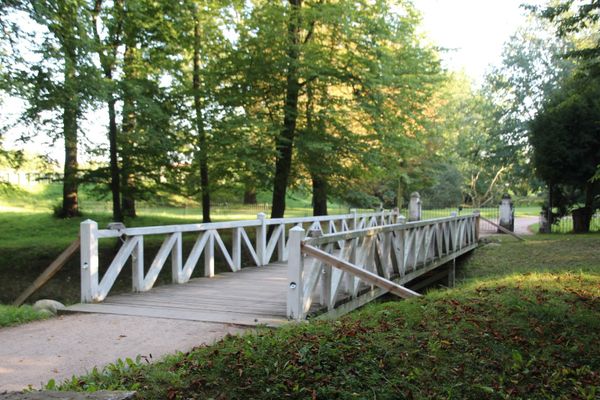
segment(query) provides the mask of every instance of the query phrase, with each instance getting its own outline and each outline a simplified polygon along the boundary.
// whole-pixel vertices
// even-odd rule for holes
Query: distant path
[[[536,232],[532,232],[528,227],[539,222],[539,217],[533,216],[528,216],[524,217],[515,217],[514,232],[520,235],[532,235]]]
[[[97,314],[74,314],[7,328],[0,328],[0,393],[5,391],[20,390],[30,385],[37,390],[51,378],[58,382],[90,371],[96,366],[101,367],[118,359],[130,358],[135,359],[137,355],[151,356],[154,361],[166,354],[189,350],[195,346],[213,343],[228,334],[243,332],[244,328],[234,325],[181,320]]]

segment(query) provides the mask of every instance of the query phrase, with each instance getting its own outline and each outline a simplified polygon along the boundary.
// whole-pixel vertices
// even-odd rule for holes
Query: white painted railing
[[[405,223],[404,217],[399,217],[396,224],[322,235],[318,230],[307,234],[302,227],[291,228],[289,241],[287,314],[289,319],[304,320],[312,308],[325,309],[329,315],[336,316],[352,310],[385,293],[385,282],[404,284],[476,247],[478,240],[479,213],[466,216],[458,216]],[[357,268],[369,272],[360,274],[369,278],[369,283],[357,276]],[[373,283],[381,276],[382,284],[376,288]]]
[[[251,257],[253,265],[260,266],[266,265],[276,257],[276,261],[286,261],[288,256],[289,241],[285,234],[289,226],[307,226],[309,232],[318,229],[331,234],[396,223],[397,211],[382,211],[377,213],[359,214],[355,212],[350,214],[315,217],[268,219],[261,212],[256,220],[210,223],[114,229],[99,229],[96,221],[86,220],[81,225],[81,302],[100,302],[107,296],[117,278],[130,258],[132,262],[133,291],[146,291],[152,288],[167,259],[171,255],[171,274],[173,283],[184,283],[189,280],[202,255],[204,255],[204,276],[211,277],[215,274],[215,251],[219,251],[222,255],[231,271],[239,271],[242,266],[242,249],[246,248]],[[121,238],[123,243],[105,273],[100,278],[99,263],[99,240],[109,238]],[[146,272],[144,266],[144,236],[164,235],[165,239]],[[193,247],[186,257],[182,250],[182,234],[197,234]],[[223,232],[231,232],[231,244],[228,248],[222,237]],[[254,242],[248,232],[249,228],[255,230]],[[269,229],[273,230],[268,237]]]

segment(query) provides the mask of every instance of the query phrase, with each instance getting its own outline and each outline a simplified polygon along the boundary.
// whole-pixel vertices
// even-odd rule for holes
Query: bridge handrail
[[[360,237],[366,237],[373,236],[378,234],[411,229],[452,221],[456,221],[474,218],[474,215],[465,215],[461,216],[455,216],[429,219],[425,220],[408,222],[401,222],[394,224],[367,228],[363,229],[346,231],[347,232],[326,234],[316,237],[308,237],[302,241],[307,245],[320,245],[338,242],[344,240],[348,240]]]
[[[398,210],[383,210],[378,212],[368,213],[357,213],[323,216],[267,219],[264,213],[259,213],[256,220],[127,228],[122,226],[113,226],[113,229],[98,229],[98,225],[95,221],[87,220],[81,223],[80,233],[81,241],[81,302],[100,302],[106,297],[128,260],[132,261],[132,285],[134,291],[145,291],[151,289],[170,255],[173,283],[183,283],[189,280],[202,255],[204,255],[204,275],[210,277],[214,275],[215,261],[215,249],[222,254],[231,271],[235,272],[241,269],[243,247],[247,250],[256,266],[267,265],[275,255],[278,261],[286,261],[289,247],[286,225],[308,225],[308,230],[324,228],[328,233],[334,233],[375,226],[395,223],[398,217]],[[121,238],[123,243],[105,273],[100,278],[99,263],[99,240],[109,238]],[[146,272],[144,261],[144,236],[165,235],[165,239]],[[182,237],[184,233],[198,235],[190,254],[184,255],[182,249]],[[231,231],[232,242],[230,247],[226,245],[221,236],[222,231]],[[256,233],[254,242],[246,231],[249,228],[256,228]]]
[[[182,232],[180,233],[199,232],[208,230],[223,229],[230,229],[244,227],[257,227],[263,224],[261,219],[264,218],[264,224],[268,226],[284,224],[293,224],[336,221],[354,218],[362,218],[381,217],[385,218],[398,214],[393,210],[384,210],[379,212],[367,213],[358,213],[305,217],[283,218],[275,218],[271,219],[265,218],[263,213],[259,213],[256,220],[246,220],[223,222],[156,226],[146,227],[138,227],[119,229],[98,229],[98,238],[112,238],[124,236],[153,235]]]
[[[455,216],[404,223],[403,222],[336,233],[322,234],[316,230],[308,233],[300,226],[290,230],[288,269],[288,288],[287,315],[289,319],[304,320],[316,303],[327,311],[324,315],[335,315],[349,311],[385,293],[384,289],[372,289],[372,282],[365,282],[359,275],[350,271],[365,270],[368,275],[401,285],[414,279],[438,267],[475,248],[479,238],[479,212],[469,215]]]

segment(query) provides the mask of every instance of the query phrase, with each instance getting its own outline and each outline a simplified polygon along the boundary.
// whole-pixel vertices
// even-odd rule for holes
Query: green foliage
[[[494,68],[486,77],[485,89],[493,102],[494,107],[490,127],[490,133],[497,143],[494,149],[494,156],[498,163],[506,166],[506,179],[514,190],[526,195],[528,190],[535,189],[542,185],[535,177],[533,169],[531,149],[528,139],[530,123],[547,98],[559,86],[561,81],[572,73],[574,66],[572,61],[564,59],[563,54],[573,47],[572,43],[565,39],[555,37],[552,27],[545,21],[531,16],[526,25],[519,28],[503,47],[502,64]]]
[[[18,307],[0,304],[0,327],[4,327],[18,325],[37,320],[45,319],[51,316],[47,313],[34,310],[31,306],[25,305]]]
[[[595,174],[597,165],[600,161],[600,136],[598,128],[598,120],[600,116],[600,80],[582,77],[570,81],[547,102],[532,123],[530,140],[534,150],[534,162],[540,175],[545,181],[555,184],[565,184],[579,186],[584,186]]]
[[[573,0],[562,0],[560,1],[551,3],[545,7],[532,7],[540,16],[553,22],[557,27],[559,36],[566,37],[575,35],[579,42],[577,48],[571,50],[566,53],[567,56],[583,60],[587,69],[594,74],[598,75],[600,64],[600,38],[597,33],[598,29],[598,23],[600,19],[600,2],[597,0],[592,0],[588,2],[576,2]]]

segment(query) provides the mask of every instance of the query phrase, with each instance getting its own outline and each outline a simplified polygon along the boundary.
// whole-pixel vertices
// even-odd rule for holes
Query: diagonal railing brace
[[[355,265],[346,261],[338,259],[330,254],[312,246],[301,243],[302,252],[343,271],[349,273],[370,284],[374,285],[403,298],[420,297],[420,294],[409,289],[394,282],[377,275],[369,271],[362,269]]]

